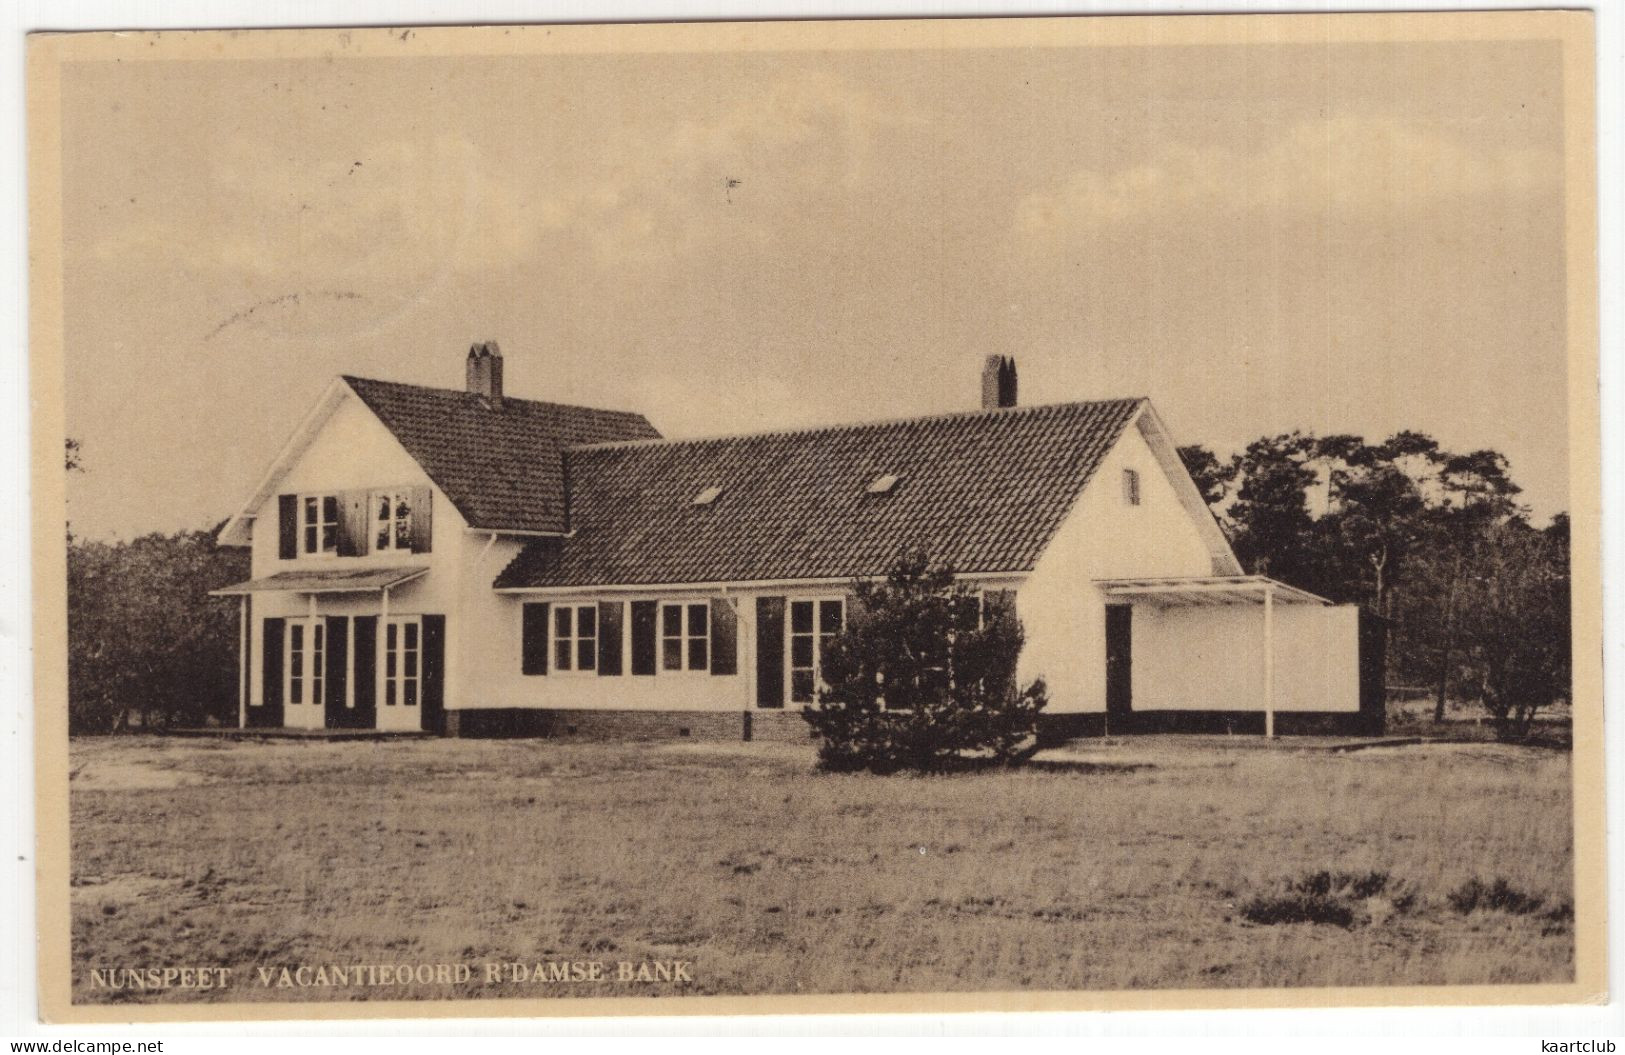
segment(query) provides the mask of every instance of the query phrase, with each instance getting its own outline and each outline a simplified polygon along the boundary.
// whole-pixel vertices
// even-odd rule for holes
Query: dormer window
[[[693,500],[693,505],[698,506],[708,506],[715,502],[722,492],[721,486],[711,486],[705,488],[696,495]]]
[[[868,485],[867,490],[868,494],[887,494],[893,491],[900,479],[898,475],[889,473],[878,476]]]
[[[339,501],[337,495],[303,495],[299,501],[299,525],[300,553],[304,556],[336,555],[338,551],[339,517]]]

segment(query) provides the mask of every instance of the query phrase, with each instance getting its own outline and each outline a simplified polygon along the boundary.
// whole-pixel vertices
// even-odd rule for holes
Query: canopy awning
[[[1264,576],[1182,577],[1096,580],[1096,584],[1108,598],[1170,606],[1263,605],[1269,596],[1276,603],[1330,605],[1330,600]]]
[[[261,592],[276,591],[309,594],[353,593],[380,592],[428,574],[428,567],[374,568],[284,572],[211,591],[211,596],[233,596]]]

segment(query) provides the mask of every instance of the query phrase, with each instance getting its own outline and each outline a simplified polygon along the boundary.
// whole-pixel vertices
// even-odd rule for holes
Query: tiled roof
[[[386,425],[473,528],[520,531],[565,531],[563,446],[613,441],[658,439],[660,434],[639,414],[509,398],[497,403],[469,392],[408,385],[346,376],[344,380]]]
[[[715,439],[597,446],[569,451],[572,536],[531,541],[501,574],[497,588],[839,578],[883,574],[903,547],[918,546],[962,572],[1029,571],[1098,466],[1144,401],[1121,399],[932,417],[863,425]],[[886,473],[899,477],[891,489],[871,494],[869,485]],[[715,501],[696,506],[694,497],[711,486],[722,489]]]

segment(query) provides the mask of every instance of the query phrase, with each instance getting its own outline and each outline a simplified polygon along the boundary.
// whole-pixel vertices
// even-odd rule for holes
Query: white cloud
[[[1075,229],[1102,228],[1155,219],[1174,221],[1187,217],[1213,219],[1258,214],[1274,215],[1399,209],[1506,196],[1519,197],[1554,192],[1562,186],[1560,153],[1515,144],[1491,147],[1468,144],[1449,134],[1420,130],[1395,121],[1354,116],[1298,123],[1257,152],[1169,143],[1143,163],[1115,168],[1082,168],[1060,185],[1031,194],[1018,204],[1015,220],[1018,232],[1041,239]]]
[[[822,200],[845,196],[874,176],[871,163],[876,137],[923,123],[917,115],[843,79],[829,74],[789,74],[707,120],[688,120],[638,149],[606,182],[557,195],[547,203],[548,214],[585,239],[598,263],[606,267],[658,264],[690,256],[714,237],[732,237],[762,244],[772,237],[772,227],[786,218],[785,208],[806,212]]]
[[[269,155],[263,143],[245,135],[224,141],[208,158],[206,178],[197,181],[198,198],[187,205],[207,222],[181,224],[159,212],[142,212],[98,239],[89,249],[93,259],[123,264],[186,264],[242,274],[327,284],[384,272],[396,273],[404,260],[423,270],[457,270],[508,265],[530,253],[541,234],[562,224],[564,217],[520,184],[513,174],[500,171],[464,138],[443,134],[425,140],[383,139],[339,156]],[[180,239],[182,231],[195,232],[190,242]]]

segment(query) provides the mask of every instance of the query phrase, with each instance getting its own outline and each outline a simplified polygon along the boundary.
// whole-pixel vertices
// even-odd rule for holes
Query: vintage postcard
[[[1591,1002],[1605,993],[1592,16],[1577,12],[807,22],[35,35],[29,49],[41,1015],[51,1022]]]

